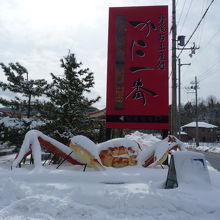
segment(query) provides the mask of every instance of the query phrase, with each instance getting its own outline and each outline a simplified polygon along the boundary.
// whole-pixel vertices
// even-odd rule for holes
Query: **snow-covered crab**
[[[150,146],[141,147],[142,143],[137,143],[137,141],[127,138],[116,138],[102,143],[96,144],[93,141],[86,137],[81,135],[75,136],[70,139],[69,147],[45,135],[41,132],[36,130],[31,130],[26,134],[19,153],[13,162],[12,167],[17,167],[26,156],[31,153],[34,161],[35,167],[42,167],[41,156],[41,145],[50,151],[72,164],[77,165],[86,165],[97,170],[103,170],[108,167],[113,167],[118,168],[128,166],[133,166],[154,167],[163,163],[167,158],[169,153],[173,150],[185,150],[184,144],[175,137],[173,136],[169,136],[163,140],[157,142]]]

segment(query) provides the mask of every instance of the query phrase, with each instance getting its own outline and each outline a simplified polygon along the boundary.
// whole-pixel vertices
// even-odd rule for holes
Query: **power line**
[[[200,80],[200,82],[204,82],[204,80],[205,80],[211,76],[212,76],[218,72],[216,71],[217,72],[213,72],[208,75],[204,78]],[[220,69],[219,67],[218,69]]]
[[[220,31],[220,27],[208,40],[207,42],[203,48],[204,50],[207,46],[211,46],[210,45],[210,40],[213,40],[211,41],[212,43],[214,38],[215,38]]]
[[[216,67],[219,63],[220,65],[220,60],[218,61],[213,65],[201,74],[200,73],[200,77],[204,75],[210,71],[210,70],[215,68],[215,65]]]
[[[185,0],[183,6],[181,10],[180,16],[178,20],[177,24],[178,26],[183,13],[183,11],[185,7],[186,0]]]
[[[179,33],[181,34],[183,28],[187,18],[192,5],[193,0],[191,0],[190,4],[188,8],[187,12],[183,21],[183,23]]]
[[[214,39],[217,37],[220,32],[220,27],[207,41],[207,42],[204,46],[200,48],[200,54],[199,52],[198,56],[194,57],[194,63],[198,60],[203,51],[207,54],[205,55],[208,56],[206,48],[209,47],[209,50],[210,48],[210,46],[214,43],[215,43]],[[210,50],[209,51],[208,49],[208,54],[210,51]]]
[[[202,80],[201,78],[200,81],[200,82],[206,79],[214,74],[216,74],[218,69],[220,68],[220,67],[216,69],[215,68],[215,72],[213,72],[214,69],[218,64],[219,66],[220,62],[219,60],[215,65],[202,74],[201,73],[200,77],[203,76]]]
[[[204,20],[201,25],[198,35],[198,39],[197,42],[198,40],[198,45],[200,45],[203,33],[205,24],[205,20]],[[208,0],[203,0],[203,4],[201,10],[201,14],[205,13],[204,12],[204,8],[208,6],[206,5],[205,7],[205,1],[206,1]]]
[[[184,49],[191,39],[197,30],[200,25],[202,21],[205,17],[209,9],[215,0],[212,0],[205,12],[199,22],[189,38],[183,47],[182,49],[181,47],[181,50],[178,56],[177,57],[178,59]]]
[[[218,66],[220,63],[220,59],[219,61],[215,63],[215,64],[208,68],[202,73],[199,75],[200,79],[199,82],[204,81],[202,80],[206,79],[214,73],[212,72],[216,66]],[[219,69],[218,67],[217,71]],[[214,74],[216,73],[215,71]],[[184,84],[186,83],[181,83]]]

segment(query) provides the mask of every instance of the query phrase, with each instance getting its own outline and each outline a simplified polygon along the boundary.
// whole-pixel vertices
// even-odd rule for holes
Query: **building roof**
[[[99,110],[94,112],[89,113],[89,117],[93,118],[104,117],[105,117],[106,113],[106,109],[101,109],[103,110]]]
[[[216,128],[219,127],[205,122],[198,122],[198,127],[209,128]],[[185,125],[180,128],[191,127],[196,127],[196,122],[192,122],[190,123]]]
[[[180,135],[188,135],[186,132],[182,131],[181,130]],[[179,132],[176,133],[179,134]]]

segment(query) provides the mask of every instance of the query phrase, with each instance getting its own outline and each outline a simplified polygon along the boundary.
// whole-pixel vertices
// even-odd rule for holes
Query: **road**
[[[213,167],[219,171],[220,171],[220,154],[214,153],[203,152],[205,155],[207,161],[209,161],[209,162]]]
[[[220,171],[220,154],[216,153],[205,152],[197,151],[198,152],[199,152],[204,154],[206,159],[211,165],[213,167],[219,171]]]

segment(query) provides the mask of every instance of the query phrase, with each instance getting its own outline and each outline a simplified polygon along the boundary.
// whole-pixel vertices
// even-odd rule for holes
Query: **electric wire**
[[[212,0],[208,7],[204,13],[202,17],[198,23],[196,27],[185,44],[181,50],[178,56],[177,57],[178,59],[179,57],[186,46],[192,38],[195,33],[203,20],[205,17],[209,9],[214,2],[216,0]]]
[[[177,26],[178,26],[182,16],[183,12],[183,11],[185,7],[186,0],[185,0],[182,8],[180,14],[177,24]]]
[[[215,64],[210,67],[211,68],[206,69],[206,71],[205,71],[201,74],[199,75],[200,77],[207,74],[210,70],[214,69],[219,63],[220,65],[220,60],[218,60]]]
[[[212,0],[208,7],[207,8],[199,22],[193,32],[188,40],[185,44],[181,51],[180,52],[177,58],[179,58],[179,57],[181,54],[186,45],[187,45],[196,31],[200,25],[202,21],[207,13],[212,4],[213,4],[214,0]],[[212,36],[210,39],[216,37],[218,32],[220,31],[220,27]],[[192,3],[192,0],[191,0],[190,5],[190,6],[188,9],[187,15],[188,13]],[[169,80],[172,74],[172,71],[169,75],[168,80]],[[184,24],[185,23],[186,17],[188,16],[186,16],[184,20]],[[206,47],[208,44],[207,42],[207,44]]]
[[[201,52],[196,56],[194,57],[193,58],[194,63],[197,62],[197,61],[203,53],[204,51],[206,54],[204,55],[209,56],[209,54],[207,54],[207,50],[206,50],[208,46],[209,48],[208,52],[212,51],[210,50],[213,43],[215,43],[214,39],[218,36],[220,35],[218,35],[220,32],[220,28],[212,35],[211,36],[207,41],[207,43],[202,47],[201,47],[199,51]],[[190,67],[192,67],[191,65]]]
[[[201,24],[201,27],[199,28],[197,41],[198,43],[198,47],[200,45],[202,37],[205,24],[205,20],[206,21],[205,19]],[[205,1],[207,2],[207,0],[204,0],[203,1],[201,12],[201,16],[204,12],[205,4]],[[206,6],[207,8],[207,5]]]
[[[211,68],[209,68],[197,77],[199,78],[198,83],[204,82],[204,80],[210,77],[211,77],[217,73],[219,73],[218,70],[220,70],[220,65],[216,70],[216,67],[220,64],[220,60],[214,64]],[[194,92],[189,92],[189,88],[186,86],[186,83],[181,83],[181,89],[182,93],[181,91],[182,95],[183,93],[187,96],[186,99],[189,100],[189,94],[190,94]],[[188,85],[192,83],[190,82],[188,83],[187,84]]]
[[[183,28],[188,17],[190,9],[191,9],[192,4],[193,0],[191,0],[186,14],[181,27],[179,33],[181,34]]]
[[[216,69],[214,68],[220,64],[220,60],[218,61],[213,65],[209,68],[206,69],[202,74],[198,75],[199,80],[198,81],[199,83],[204,80],[208,78],[214,74],[217,73]],[[218,68],[217,69],[217,70],[220,69],[220,67]],[[182,83],[183,86],[185,83]],[[188,82],[187,84],[189,84]],[[216,72],[213,72],[214,71]]]
[[[217,37],[219,32],[220,32],[220,28],[212,35],[211,36],[207,41],[206,39],[206,44],[202,47],[201,47],[199,51],[200,52],[196,57],[192,57],[195,59],[193,59],[194,63],[198,60],[203,53],[204,50],[206,54],[206,56],[208,56],[207,54],[207,50],[205,50],[208,46],[209,48],[208,52],[210,52],[210,46],[214,43],[215,43],[214,39]],[[197,37],[201,38],[197,41],[199,42],[198,45],[202,44],[201,43],[201,39],[203,34],[205,23],[206,20],[204,20],[200,29],[200,36]],[[208,4],[208,0],[205,0],[204,0],[204,2],[202,12],[201,14],[204,13],[204,8],[206,8]],[[206,1],[206,5],[205,2],[205,1]],[[190,67],[192,67],[191,65]]]
[[[210,40],[212,40],[213,42],[213,40],[217,35],[220,31],[220,27],[209,39],[203,48],[204,49],[208,46],[210,46]]]
[[[220,69],[220,67],[219,67],[216,69],[214,68],[220,64],[220,61],[216,62],[218,63],[214,63],[216,64],[213,66],[205,72],[204,73],[200,75],[200,79],[199,82],[201,82],[210,77],[211,76],[212,76],[217,73],[218,73],[217,69],[218,70]]]
[[[214,72],[213,72],[208,75],[199,81],[199,83],[204,82],[204,80],[205,80],[210,77],[211,77],[219,72],[216,71]],[[216,70],[220,70],[220,66],[219,68]]]

